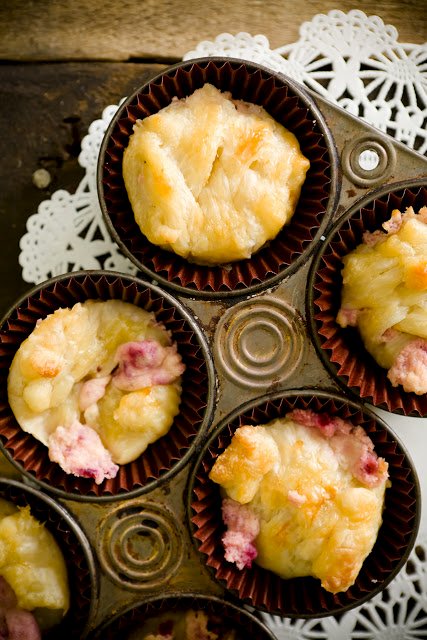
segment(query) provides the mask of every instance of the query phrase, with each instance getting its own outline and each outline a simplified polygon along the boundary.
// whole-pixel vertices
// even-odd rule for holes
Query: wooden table
[[[167,64],[177,61],[201,40],[210,39],[225,31],[235,34],[240,31],[266,34],[272,47],[297,41],[299,24],[317,14],[339,8],[345,12],[356,7],[369,15],[379,15],[386,23],[396,25],[402,42],[422,43],[427,40],[427,16],[425,0],[363,0],[356,3],[349,0],[313,0],[297,3],[293,0],[237,0],[233,1],[163,0],[60,0],[3,0],[0,6],[0,78],[1,85],[0,118],[2,168],[0,174],[0,236],[2,243],[0,266],[0,316],[19,295],[31,287],[22,280],[18,259],[20,238],[24,234],[27,217],[36,212],[39,203],[61,187],[73,193],[84,173],[77,161],[81,140],[91,122],[100,115],[104,107],[127,95]],[[37,168],[46,168],[52,176],[51,184],[45,189],[36,188],[31,179]]]

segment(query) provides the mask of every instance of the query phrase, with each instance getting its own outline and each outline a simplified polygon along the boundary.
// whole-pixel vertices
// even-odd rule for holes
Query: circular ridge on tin
[[[362,404],[328,390],[292,389],[258,398],[238,407],[222,420],[209,437],[192,467],[186,490],[188,524],[194,545],[203,557],[215,580],[219,581],[232,595],[257,609],[288,617],[313,618],[340,614],[363,603],[384,589],[402,568],[416,540],[420,518],[420,489],[417,474],[409,454],[392,430],[372,411]],[[344,592],[333,594],[322,588],[319,581],[311,577],[284,579],[254,564],[250,569],[238,570],[236,566],[225,561],[221,538],[225,530],[221,516],[221,494],[219,486],[210,480],[208,475],[216,458],[228,446],[236,428],[245,425],[261,425],[283,416],[295,408],[327,413],[363,427],[373,443],[377,454],[388,462],[391,485],[386,492],[383,519],[375,545],[365,561],[353,586]]]
[[[384,182],[390,175],[394,171],[396,162],[396,152],[392,142],[381,135],[373,133],[366,133],[350,140],[346,144],[342,153],[342,167],[344,172],[351,181],[356,184],[363,187],[372,187]],[[360,157],[362,153],[367,151],[371,151],[377,156],[378,162],[377,166],[369,169],[363,167],[360,163]]]
[[[101,624],[90,637],[91,640],[116,640],[120,638],[124,640],[128,637],[127,633],[133,633],[140,629],[146,619],[152,618],[167,613],[188,611],[190,609],[203,611],[210,616],[214,616],[224,620],[228,626],[237,627],[241,634],[240,640],[278,640],[268,627],[252,613],[236,604],[214,596],[197,593],[173,592],[163,596],[157,596],[146,599],[141,603],[137,603],[121,611]]]
[[[46,490],[62,497],[88,501],[118,500],[126,496],[134,496],[150,490],[182,468],[207,430],[212,418],[215,391],[212,359],[205,337],[191,313],[174,297],[156,286],[131,276],[109,271],[82,271],[55,277],[34,288],[15,303],[0,323],[0,447],[8,459],[25,475]],[[133,303],[155,313],[156,317],[171,333],[186,366],[182,379],[182,390],[180,410],[167,434],[149,446],[143,454],[133,462],[120,466],[117,476],[98,485],[93,480],[66,474],[57,464],[50,461],[47,448],[32,436],[20,428],[10,408],[7,395],[7,375],[14,355],[22,341],[32,332],[39,318],[43,318],[59,307],[68,307],[88,299],[109,299],[113,298]]]
[[[53,535],[61,550],[66,564],[68,574],[70,597],[70,608],[59,625],[43,633],[43,640],[56,640],[59,636],[64,640],[85,639],[94,619],[99,595],[97,571],[90,543],[85,534],[66,508],[48,496],[38,490],[18,481],[0,477],[0,497],[20,507],[29,506],[32,515]]]
[[[141,87],[120,106],[107,130],[102,143],[98,162],[97,179],[99,201],[108,230],[121,249],[139,269],[162,285],[176,290],[181,294],[209,298],[220,298],[254,292],[274,283],[296,271],[306,260],[332,218],[338,198],[337,157],[333,139],[321,113],[313,100],[300,85],[289,78],[250,62],[228,58],[204,58],[179,63],[167,69]],[[260,104],[278,121],[294,133],[311,165],[306,177],[295,213],[290,221],[276,237],[249,259],[221,266],[207,267],[196,265],[149,242],[141,232],[135,221],[122,176],[122,156],[135,122],[156,112],[169,104],[174,97],[183,98],[208,82],[225,91],[231,91],[234,98]]]
[[[311,338],[318,354],[326,368],[344,390],[383,409],[408,416],[427,417],[427,396],[404,391],[402,387],[393,387],[386,372],[367,351],[357,329],[352,327],[341,328],[335,320],[341,303],[342,275],[342,258],[362,243],[364,232],[381,229],[381,224],[390,218],[393,209],[403,210],[412,205],[416,211],[427,204],[427,184],[425,178],[387,186],[362,198],[338,219],[327,235],[324,242],[316,251],[309,271],[306,304]]]
[[[295,309],[282,300],[267,296],[255,298],[238,303],[226,311],[218,324],[214,340],[214,352],[226,376],[241,386],[248,387],[270,386],[285,380],[294,374],[302,360],[305,349],[305,335],[302,323]]]
[[[158,589],[175,574],[182,561],[184,549],[173,513],[163,504],[140,500],[122,503],[107,514],[100,524],[97,535],[97,547],[99,560],[104,571],[115,583],[127,589],[138,591],[146,589]]]

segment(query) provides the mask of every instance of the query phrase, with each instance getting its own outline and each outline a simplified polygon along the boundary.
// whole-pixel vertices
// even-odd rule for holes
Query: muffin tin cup
[[[152,489],[183,467],[203,437],[212,417],[214,398],[213,366],[206,341],[193,316],[174,298],[157,287],[134,277],[107,271],[87,271],[59,276],[39,285],[16,303],[2,321],[0,325],[0,429],[1,449],[19,470],[46,490],[72,500],[105,501],[134,496]],[[77,477],[66,473],[48,458],[48,449],[35,438],[20,428],[9,406],[7,395],[7,376],[13,357],[20,345],[34,329],[37,321],[61,307],[69,307],[89,299],[107,300],[117,299],[132,303],[153,313],[171,334],[186,366],[182,379],[182,390],[180,410],[167,434],[152,444],[134,461],[120,467],[116,478],[104,480],[99,486],[91,479]]]
[[[427,395],[419,395],[404,391],[401,386],[393,387],[387,376],[387,371],[378,365],[374,358],[366,351],[357,328],[350,327],[343,328],[338,325],[336,319],[341,303],[343,257],[356,248],[362,241],[363,232],[381,229],[382,223],[390,218],[393,208],[403,211],[411,205],[416,212],[427,203],[427,184],[425,179],[385,187],[357,202],[336,222],[315,254],[310,270],[307,289],[307,299],[306,303],[312,340],[320,358],[328,370],[344,390],[373,404],[388,411],[410,416],[427,417]]]
[[[420,510],[420,490],[417,476],[410,457],[389,427],[371,411],[359,403],[353,402],[333,392],[295,389],[256,399],[235,410],[220,423],[209,438],[193,467],[187,489],[187,513],[193,541],[213,575],[233,595],[239,597],[240,601],[267,612],[293,618],[309,618],[340,614],[363,603],[385,588],[403,566],[414,544],[419,526]],[[208,475],[217,457],[229,444],[236,429],[243,425],[261,425],[283,416],[295,408],[309,409],[330,414],[362,426],[374,443],[375,451],[388,462],[391,487],[386,491],[383,521],[373,550],[366,559],[354,584],[345,592],[333,594],[322,588],[319,581],[311,577],[284,579],[256,565],[239,571],[234,564],[226,562],[221,538],[225,530],[221,516],[221,498],[220,487],[209,479]]]
[[[273,633],[259,620],[251,613],[236,605],[214,596],[196,593],[175,593],[165,596],[150,598],[119,613],[110,620],[103,624],[90,636],[90,640],[127,640],[130,633],[135,632],[142,626],[145,620],[167,613],[183,612],[190,609],[203,611],[209,615],[221,620],[227,625],[240,631],[239,640],[275,640]]]
[[[281,279],[295,272],[307,259],[316,243],[320,239],[333,215],[337,197],[337,158],[332,136],[314,101],[299,84],[284,76],[249,62],[227,58],[204,58],[180,63],[167,69],[140,88],[120,106],[106,132],[99,155],[97,178],[99,201],[108,230],[121,249],[140,270],[163,285],[185,295],[207,298],[221,298],[251,293],[276,283]],[[206,83],[210,83],[223,91],[231,91],[233,98],[259,104],[279,122],[295,134],[304,153],[311,165],[302,188],[297,208],[291,220],[278,235],[249,259],[220,266],[200,266],[184,259],[149,242],[136,224],[122,176],[122,159],[135,123],[169,105],[174,97],[184,98]]]
[[[43,640],[54,640],[58,638],[65,640],[82,639],[86,637],[96,610],[98,595],[98,578],[91,548],[87,538],[73,518],[65,508],[38,490],[20,482],[0,477],[0,497],[20,507],[29,506],[33,517],[37,519],[53,535],[61,550],[67,567],[70,593],[70,608],[60,624],[43,633]]]

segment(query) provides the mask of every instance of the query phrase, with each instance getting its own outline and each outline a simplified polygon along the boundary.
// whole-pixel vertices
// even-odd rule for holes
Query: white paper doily
[[[213,42],[205,41],[185,55],[184,59],[214,55],[221,55],[251,60],[284,73],[312,89],[324,97],[421,153],[427,155],[427,45],[402,44],[398,42],[398,32],[393,26],[387,25],[377,16],[367,17],[362,11],[354,10],[346,14],[337,10],[326,15],[320,14],[300,27],[300,38],[297,43],[283,46],[272,51],[265,36],[240,33],[236,36],[221,34]]]
[[[368,17],[360,11],[333,11],[326,15],[317,15],[309,22],[302,24],[298,42],[271,50],[266,36],[241,33],[235,35],[221,34],[213,42],[205,41],[185,55],[184,59],[214,55],[221,55],[255,61],[291,77],[333,102],[427,156],[427,45],[400,44],[396,29],[375,16]],[[136,269],[120,252],[111,240],[103,222],[96,192],[96,163],[103,135],[117,107],[108,105],[100,118],[91,124],[88,134],[83,140],[79,163],[87,172],[73,195],[62,189],[54,193],[52,198],[41,203],[37,213],[28,218],[26,234],[21,239],[19,260],[24,281],[36,284],[52,276],[79,269],[104,268],[135,274]],[[338,618],[330,617],[311,621],[283,619],[265,614],[264,619],[280,640],[326,639],[331,640],[364,639],[387,640],[427,638],[427,513],[423,512],[419,538],[410,559],[405,568],[384,592],[365,605]],[[423,493],[427,497],[427,437],[420,438],[420,433],[427,433],[427,420],[400,417],[379,411],[406,444],[418,470]]]

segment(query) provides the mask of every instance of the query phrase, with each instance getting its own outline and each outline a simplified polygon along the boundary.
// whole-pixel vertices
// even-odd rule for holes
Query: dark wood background
[[[61,187],[73,193],[84,173],[77,161],[81,140],[92,121],[100,116],[104,107],[129,94],[165,65],[177,61],[202,39],[213,39],[221,32],[237,33],[243,31],[266,34],[273,48],[296,41],[300,24],[317,14],[340,8],[344,12],[357,8],[369,15],[379,15],[386,24],[392,24],[398,29],[400,42],[422,43],[427,40],[427,0],[346,1],[312,0],[297,3],[293,0],[274,1],[252,0],[221,1],[173,0],[102,0],[1,0],[0,5],[0,243],[0,317],[14,300],[32,286],[23,282],[18,261],[20,237],[24,234],[27,217],[36,212],[39,203]],[[52,183],[45,189],[38,189],[32,182],[33,172],[42,167],[52,175]]]

